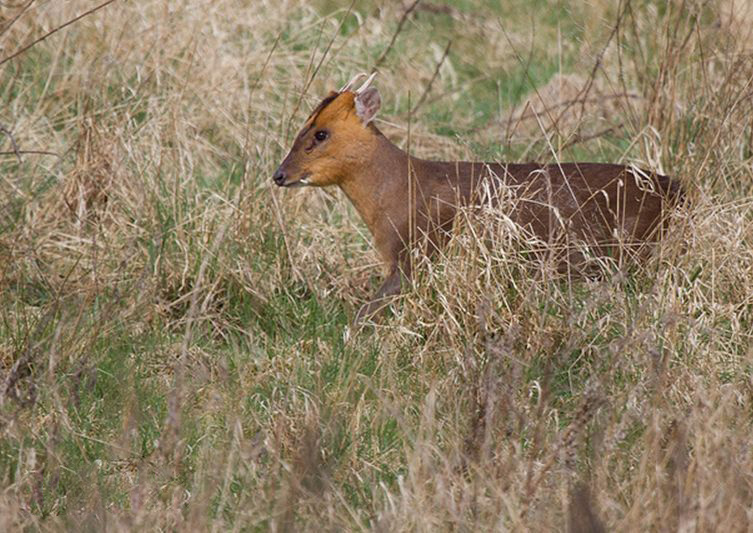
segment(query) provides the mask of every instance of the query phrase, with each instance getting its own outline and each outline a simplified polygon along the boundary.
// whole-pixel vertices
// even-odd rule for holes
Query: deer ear
[[[363,123],[365,125],[369,124],[375,117],[381,105],[381,99],[378,90],[373,87],[364,90],[356,94],[355,102],[356,114]]]

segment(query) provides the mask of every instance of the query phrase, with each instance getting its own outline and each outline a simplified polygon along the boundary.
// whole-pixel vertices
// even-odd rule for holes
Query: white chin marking
[[[303,178],[298,182],[302,185],[307,186],[309,185],[308,178]]]

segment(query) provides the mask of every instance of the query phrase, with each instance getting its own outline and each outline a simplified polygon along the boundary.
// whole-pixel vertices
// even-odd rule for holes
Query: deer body
[[[408,252],[420,242],[426,243],[428,254],[441,247],[447,238],[458,208],[471,202],[479,194],[479,185],[492,179],[493,191],[500,185],[513,189],[517,201],[511,215],[518,224],[550,243],[562,237],[579,239],[593,246],[597,253],[604,255],[656,240],[669,208],[681,199],[682,192],[678,184],[666,177],[619,165],[593,163],[521,164],[428,161],[411,156],[389,141],[371,122],[380,104],[379,92],[367,86],[371,79],[360,90],[351,92],[349,84],[340,91],[331,93],[310,116],[288,155],[275,173],[275,183],[284,187],[339,185],[364,220],[387,267],[388,275],[373,301],[360,310],[359,317],[370,315],[384,305],[387,297],[400,293],[402,275],[409,276]],[[573,252],[566,260],[574,260]]]

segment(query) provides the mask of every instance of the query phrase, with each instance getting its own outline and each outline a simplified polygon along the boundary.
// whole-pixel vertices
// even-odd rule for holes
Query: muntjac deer
[[[513,191],[516,201],[510,216],[522,227],[548,243],[564,243],[568,251],[561,260],[568,265],[579,261],[573,243],[585,243],[594,255],[615,257],[627,250],[640,255],[646,244],[658,240],[670,210],[682,199],[683,192],[678,183],[665,176],[622,165],[593,163],[517,164],[455,161],[445,162],[424,160],[411,156],[387,139],[372,122],[382,103],[377,89],[371,86],[374,74],[357,90],[352,87],[367,75],[359,74],[339,91],[330,93],[314,110],[297,136],[289,153],[274,174],[274,182],[281,187],[322,186],[338,185],[354,205],[371,232],[376,248],[386,263],[388,274],[375,299],[360,309],[355,321],[371,315],[387,304],[389,298],[401,292],[402,276],[410,276],[410,250],[424,242],[430,254],[446,241],[458,208],[471,203],[479,196],[482,184],[489,181]]]

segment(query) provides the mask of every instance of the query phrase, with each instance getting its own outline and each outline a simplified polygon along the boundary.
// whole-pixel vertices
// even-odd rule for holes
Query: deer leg
[[[383,310],[390,302],[393,296],[398,295],[401,291],[403,271],[396,265],[389,270],[391,271],[371,301],[361,307],[356,316],[354,323],[357,324]]]

